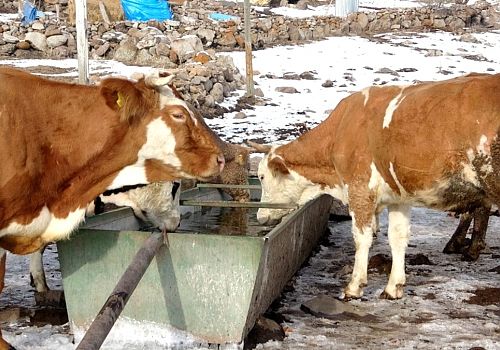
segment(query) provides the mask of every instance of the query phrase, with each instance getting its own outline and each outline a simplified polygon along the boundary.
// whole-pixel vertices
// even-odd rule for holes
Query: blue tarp
[[[135,21],[160,20],[159,21],[172,19],[172,13],[169,4],[167,0],[121,0],[122,7],[125,15],[125,19]]]
[[[37,17],[37,9],[32,3],[28,1],[24,1],[23,6],[23,16],[21,20],[22,25],[23,24],[28,24],[34,21]]]
[[[237,17],[221,13],[214,12],[209,15],[210,18],[217,21],[225,21],[236,20],[239,18]]]

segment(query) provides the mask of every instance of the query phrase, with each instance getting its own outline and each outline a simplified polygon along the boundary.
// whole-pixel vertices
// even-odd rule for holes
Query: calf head
[[[314,197],[318,192],[314,190],[317,186],[293,170],[292,166],[288,164],[282,155],[280,155],[280,148],[276,146],[260,145],[249,141],[249,145],[256,149],[257,151],[266,153],[264,157],[260,162],[258,168],[258,176],[261,183],[262,190],[261,195],[261,202],[297,205],[298,206],[302,205]],[[260,208],[257,213],[257,220],[262,224],[275,224],[294,209],[278,209]]]
[[[225,166],[220,176],[222,184],[241,185],[248,185],[249,162],[248,162],[249,154],[255,150],[244,146],[229,143],[225,143],[222,148],[226,162]],[[245,202],[250,200],[250,192],[246,189],[230,188],[223,191],[228,194],[236,201]]]
[[[219,174],[224,165],[224,158],[217,139],[214,134],[205,123],[182,99],[177,96],[169,85],[173,76],[163,77],[151,76],[146,79],[142,78],[135,82],[114,78],[105,79],[101,84],[101,93],[105,99],[107,105],[119,114],[122,122],[127,122],[131,128],[140,124],[145,124],[146,134],[145,141],[139,150],[137,163],[133,166],[145,168],[147,182],[170,180],[178,178],[190,178],[205,179]]]

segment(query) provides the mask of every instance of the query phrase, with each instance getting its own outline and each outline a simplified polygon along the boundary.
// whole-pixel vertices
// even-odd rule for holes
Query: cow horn
[[[145,75],[143,73],[137,72],[135,72],[131,74],[130,78],[135,81],[140,81],[138,80],[144,79]]]
[[[146,85],[150,87],[155,88],[163,86],[170,84],[174,77],[174,75],[168,75],[170,76],[162,77],[148,76],[145,80]]]
[[[270,145],[264,144],[260,144],[252,141],[248,141],[246,142],[254,151],[252,152],[259,153],[267,153],[271,150],[272,146]]]

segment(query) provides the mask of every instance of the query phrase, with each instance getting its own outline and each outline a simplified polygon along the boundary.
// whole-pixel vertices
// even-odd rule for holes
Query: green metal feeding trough
[[[168,234],[168,246],[162,246],[127,303],[120,317],[132,320],[138,324],[144,323],[176,328],[187,332],[204,342],[220,344],[241,342],[253,326],[256,320],[280,294],[285,285],[309,255],[325,231],[332,201],[330,196],[321,196],[295,211],[274,227],[259,226],[255,219],[256,208],[267,203],[251,202],[248,208],[234,208],[238,203],[222,202],[226,197],[217,188],[199,187],[182,193],[181,200],[183,219],[179,231]],[[84,226],[67,241],[59,242],[58,249],[68,314],[73,332],[85,332],[88,328],[136,253],[151,233],[140,229],[143,224],[135,218],[130,209],[125,208],[89,218]],[[250,186],[253,200],[260,197],[260,191],[257,186]]]

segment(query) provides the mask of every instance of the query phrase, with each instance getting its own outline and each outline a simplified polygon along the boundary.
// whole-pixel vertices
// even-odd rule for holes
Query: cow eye
[[[262,175],[259,176],[260,181],[264,180],[264,176]]]
[[[171,114],[174,120],[180,121],[184,121],[186,118],[185,119],[185,114],[180,111],[176,111]]]

